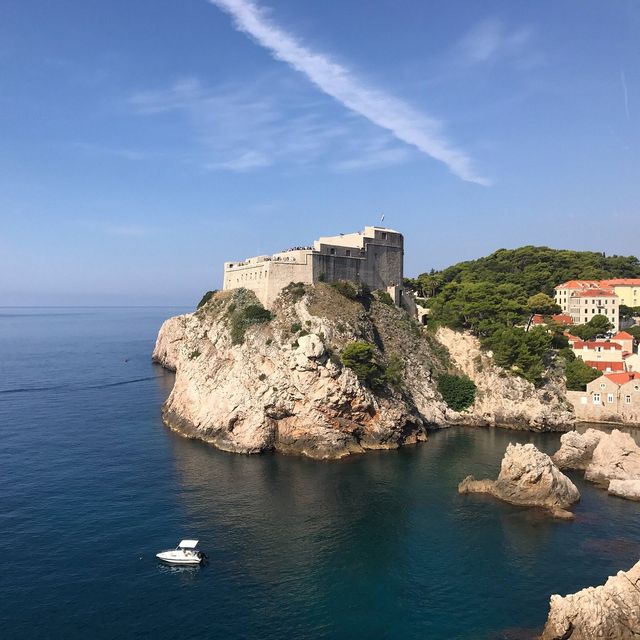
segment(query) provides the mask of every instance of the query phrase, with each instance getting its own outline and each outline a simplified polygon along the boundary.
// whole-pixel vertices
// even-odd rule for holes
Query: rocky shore
[[[640,448],[629,434],[615,429],[610,433],[594,429],[588,429],[582,434],[574,431],[561,435],[561,448],[553,455],[553,460],[560,468],[585,470],[585,479],[606,489],[612,495],[633,500],[640,500]]]
[[[615,576],[610,577],[603,586],[586,588],[576,593],[562,597],[558,595],[551,596],[549,615],[540,640],[632,640],[640,637],[640,561],[628,571],[621,571]]]
[[[573,483],[558,469],[549,456],[540,451],[532,444],[509,444],[502,461],[500,473],[496,480],[477,480],[472,476],[466,477],[458,486],[459,494],[482,493],[491,495],[510,504],[548,509],[552,516],[562,519],[572,519],[573,514],[566,510],[580,499],[580,493]]]
[[[444,329],[430,336],[405,313],[375,294],[352,300],[330,285],[319,283],[313,286],[289,285],[276,302],[270,321],[242,324],[246,309],[255,310],[258,304],[253,293],[243,289],[217,293],[196,312],[168,319],[160,329],[153,355],[154,361],[176,372],[175,385],[162,410],[166,425],[187,436],[202,439],[224,450],[241,453],[255,453],[272,450],[318,458],[336,458],[370,449],[393,448],[427,439],[427,427],[445,427],[453,424],[492,425],[538,430],[566,430],[574,421],[557,383],[541,389],[494,366],[473,337]],[[375,357],[382,367],[395,368],[395,380],[373,389],[340,361],[339,353],[351,341],[365,341],[375,347]],[[477,387],[476,403],[460,413],[448,407],[437,390],[436,378],[442,372],[470,373]]]

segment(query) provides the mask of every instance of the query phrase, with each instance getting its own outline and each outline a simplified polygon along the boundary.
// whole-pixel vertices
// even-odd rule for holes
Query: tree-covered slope
[[[500,249],[488,256],[474,260],[457,263],[443,270],[420,274],[417,279],[409,280],[411,285],[425,295],[433,295],[450,283],[476,283],[487,282],[495,285],[506,284],[515,285],[527,297],[541,291],[552,296],[554,286],[568,280],[577,279],[640,278],[640,260],[634,256],[606,256],[602,253],[594,252],[552,249],[548,247],[525,246],[517,249]]]
[[[555,337],[543,329],[524,330],[532,313],[554,313],[553,300],[548,298],[556,285],[571,279],[601,279],[625,277],[640,277],[640,262],[636,256],[606,256],[602,253],[552,249],[547,247],[526,246],[515,250],[501,249],[486,257],[453,265],[441,271],[432,271],[407,280],[406,284],[420,295],[430,298],[427,303],[431,311],[429,324],[468,330],[480,338],[484,347],[493,350],[496,362],[537,383],[542,381],[552,348],[565,347],[559,327]],[[547,312],[542,311],[541,305],[549,307]]]

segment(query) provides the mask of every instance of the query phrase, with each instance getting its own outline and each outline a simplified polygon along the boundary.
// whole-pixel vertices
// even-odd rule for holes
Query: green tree
[[[555,303],[554,298],[544,293],[540,292],[528,298],[527,305],[530,312],[535,314],[550,315],[562,312],[561,311],[561,307]]]
[[[565,372],[567,383],[567,389],[577,391],[584,391],[588,383],[603,375],[602,372],[586,365],[583,360],[576,358],[567,364]]]
[[[355,341],[347,344],[341,352],[340,357],[342,364],[351,369],[355,373],[359,380],[375,390],[381,388],[385,382],[384,370],[378,362],[375,356],[375,349],[372,344],[362,341]]]
[[[614,327],[604,315],[598,314],[593,317],[590,321],[585,324],[571,327],[571,333],[585,341],[592,340],[598,336],[605,334],[611,330]]]
[[[440,374],[437,380],[438,390],[449,407],[457,411],[461,411],[469,407],[474,403],[476,395],[476,384],[466,375],[461,376],[446,374]]]
[[[640,307],[630,307],[626,305],[622,304],[619,307],[619,316],[621,320],[628,320],[638,316],[640,316]]]

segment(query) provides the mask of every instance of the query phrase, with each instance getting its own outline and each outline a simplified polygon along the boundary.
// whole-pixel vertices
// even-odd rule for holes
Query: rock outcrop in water
[[[566,509],[580,499],[579,491],[571,481],[558,469],[549,456],[540,451],[532,444],[509,444],[507,448],[501,464],[501,469],[497,480],[475,480],[472,475],[464,479],[458,486],[459,493],[486,493],[506,502],[516,505],[548,508],[555,517],[567,519],[573,517]]]
[[[604,586],[590,587],[573,594],[562,597],[558,595],[551,596],[549,616],[540,640],[630,640],[640,638],[640,561],[635,566],[626,572],[621,571],[615,576],[609,578]]]
[[[594,429],[589,429],[583,434],[574,431],[564,434],[561,438],[561,448],[554,454],[553,459],[560,468],[585,469],[585,479],[593,482],[607,489],[610,494],[633,500],[640,500],[640,449],[630,434],[614,429],[610,434]]]
[[[476,399],[471,415],[465,415],[465,424],[501,426],[538,431],[566,431],[575,423],[575,417],[572,407],[566,400],[566,387],[563,377],[558,373],[550,376],[543,387],[539,389],[523,378],[512,375],[504,369],[495,365],[490,355],[481,349],[479,340],[468,332],[462,333],[441,326],[436,334],[439,341],[447,348],[456,367],[474,381],[477,387]]]

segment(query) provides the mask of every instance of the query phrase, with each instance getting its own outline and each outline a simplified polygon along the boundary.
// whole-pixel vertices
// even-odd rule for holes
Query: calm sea
[[[172,376],[149,361],[160,322],[181,309],[4,309],[0,309],[0,547],[3,564],[0,574],[0,633],[3,638],[335,638],[470,639],[527,638],[544,624],[550,594],[572,592],[630,566],[640,558],[640,504],[612,498],[572,475],[582,494],[575,522],[565,523],[477,496],[458,496],[455,485],[468,474],[495,476],[507,442],[532,442],[549,453],[557,448],[559,436],[480,429],[450,429],[434,433],[428,443],[398,451],[372,453],[338,462],[319,462],[271,455],[247,457],[227,454],[171,433],[161,423],[160,406],[172,386]],[[210,557],[209,565],[193,569],[166,568],[155,561],[155,552],[175,545],[183,537],[197,537]]]

